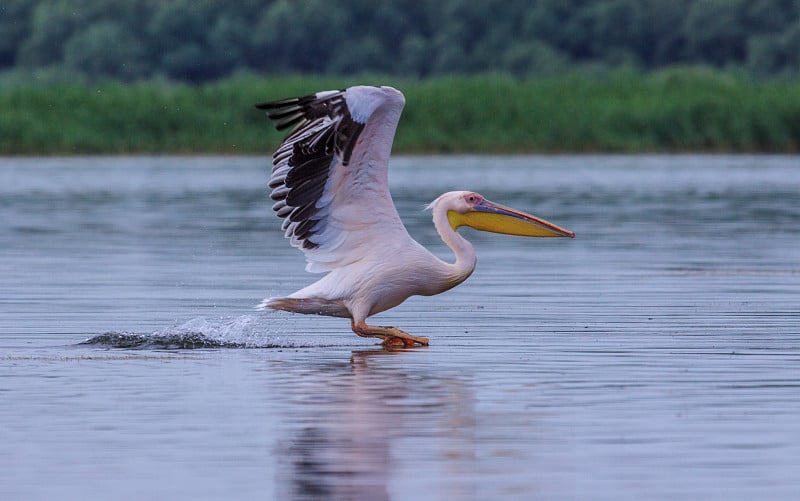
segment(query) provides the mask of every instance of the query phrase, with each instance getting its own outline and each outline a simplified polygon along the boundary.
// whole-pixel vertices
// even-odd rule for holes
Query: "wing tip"
[[[300,107],[316,101],[323,101],[342,93],[346,92],[347,89],[336,90],[320,91],[315,93],[286,98],[254,104],[254,108],[261,110],[269,110],[285,108],[296,105]]]
[[[263,110],[277,109],[284,108],[294,105],[298,104],[304,100],[312,99],[315,97],[315,93],[311,95],[307,95],[288,98],[281,99],[277,100],[258,103],[254,105],[256,109]]]
[[[311,94],[258,103],[254,105],[255,109],[266,112],[269,119],[273,121],[276,129],[280,131],[292,127],[296,127],[289,133],[291,134],[305,123],[318,117],[331,113],[327,101],[345,93],[347,89],[322,91]]]

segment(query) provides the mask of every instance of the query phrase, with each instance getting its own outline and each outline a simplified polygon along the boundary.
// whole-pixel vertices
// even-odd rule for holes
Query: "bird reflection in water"
[[[459,378],[417,373],[409,367],[387,363],[386,357],[403,356],[408,352],[381,350],[353,351],[349,363],[334,363],[300,375],[292,391],[296,401],[291,410],[288,437],[278,443],[278,499],[390,499],[400,493],[414,497],[410,490],[419,490],[418,494],[440,494],[448,498],[461,498],[474,494],[472,473],[474,469],[474,397],[468,384]]]

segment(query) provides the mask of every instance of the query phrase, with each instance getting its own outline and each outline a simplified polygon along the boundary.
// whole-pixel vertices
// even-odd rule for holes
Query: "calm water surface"
[[[480,256],[477,271],[464,285],[436,298],[413,298],[376,321],[432,338],[430,348],[390,352],[352,334],[346,320],[253,311],[262,298],[292,292],[316,278],[303,272],[303,257],[283,239],[266,196],[266,158],[0,158],[0,499],[559,499],[800,499],[800,158],[757,156],[554,156],[550,157],[405,157],[392,161],[392,190],[411,235],[443,257],[449,256],[422,207],[446,190],[473,189],[496,201],[526,210],[577,232],[577,239],[527,239],[466,231]]]

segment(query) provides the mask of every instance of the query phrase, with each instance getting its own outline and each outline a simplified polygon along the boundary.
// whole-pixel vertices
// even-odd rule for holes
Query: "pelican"
[[[255,107],[266,111],[278,130],[294,127],[273,154],[273,166],[269,184],[274,211],[283,219],[282,229],[292,245],[302,250],[307,260],[306,271],[314,273],[328,272],[321,279],[285,297],[265,299],[258,308],[350,318],[352,331],[359,336],[383,339],[383,345],[405,347],[428,345],[428,338],[411,335],[397,328],[366,324],[368,317],[397,306],[413,295],[429,296],[447,291],[467,279],[476,267],[476,255],[471,244],[456,231],[460,226],[468,226],[478,230],[531,237],[574,237],[574,233],[537,217],[494,203],[473,191],[451,191],[440,196],[429,205],[438,234],[455,255],[455,262],[449,263],[436,257],[411,237],[401,221],[390,195],[388,184],[388,165],[392,143],[405,101],[403,94],[392,87],[357,86],[259,104]]]

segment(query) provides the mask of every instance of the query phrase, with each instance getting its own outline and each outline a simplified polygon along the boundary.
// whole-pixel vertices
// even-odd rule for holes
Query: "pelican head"
[[[574,232],[567,230],[540,218],[490,201],[476,192],[460,191],[445,193],[432,203],[432,207],[443,205],[447,210],[447,217],[451,227],[455,230],[462,226],[468,226],[478,230],[513,235],[536,237],[567,237],[574,238]]]

